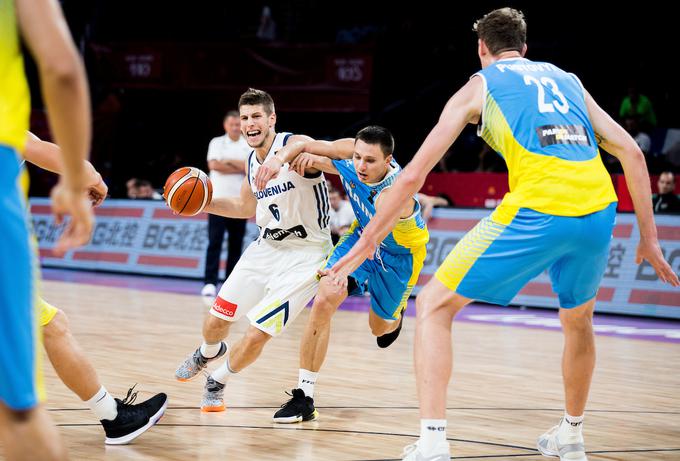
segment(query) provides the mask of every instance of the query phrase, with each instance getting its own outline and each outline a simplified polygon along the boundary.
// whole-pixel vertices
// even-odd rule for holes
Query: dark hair
[[[395,144],[394,139],[390,131],[383,127],[379,126],[367,126],[358,132],[355,138],[355,144],[357,140],[361,140],[368,144],[379,144],[382,152],[386,157],[394,152]]]
[[[516,51],[521,52],[526,42],[526,24],[523,13],[520,11],[508,7],[494,10],[477,20],[473,26],[473,30],[477,32],[478,38],[485,43],[492,55],[497,55],[505,51]]]
[[[266,91],[250,88],[240,96],[238,105],[239,109],[244,105],[262,105],[267,115],[271,115],[275,111],[274,104],[272,97]]]
[[[141,179],[135,179],[134,186],[135,187],[145,187],[147,186],[152,187],[152,185],[150,181],[149,180]]]
[[[227,118],[232,117],[240,118],[240,115],[238,111],[236,110],[231,110],[227,112],[224,118],[225,122]]]

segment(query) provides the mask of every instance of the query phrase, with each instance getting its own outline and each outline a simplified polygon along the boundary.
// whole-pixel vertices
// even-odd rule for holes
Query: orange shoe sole
[[[225,406],[223,405],[219,406],[207,407],[201,407],[201,412],[209,413],[212,412],[221,412],[225,411]]]

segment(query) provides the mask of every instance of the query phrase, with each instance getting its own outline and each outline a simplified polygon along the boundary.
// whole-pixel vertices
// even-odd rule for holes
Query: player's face
[[[356,140],[353,157],[353,161],[355,169],[360,180],[364,183],[375,183],[381,181],[387,174],[392,155],[385,156],[379,144],[368,144],[361,140]]]
[[[243,105],[239,108],[240,116],[240,126],[241,132],[246,139],[249,146],[253,148],[258,148],[263,147],[270,136],[276,121],[276,113],[268,114],[262,105]]]

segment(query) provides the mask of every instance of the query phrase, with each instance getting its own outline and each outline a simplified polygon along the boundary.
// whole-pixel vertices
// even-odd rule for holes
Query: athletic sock
[[[583,415],[575,416],[570,415],[565,412],[564,418],[562,420],[558,429],[558,441],[561,443],[571,443],[575,440],[580,440],[582,437],[582,430],[584,417]]]
[[[200,352],[203,357],[208,358],[214,358],[220,352],[222,342],[220,341],[214,344],[209,344],[204,341],[200,348]]]
[[[298,388],[302,389],[307,397],[314,398],[314,389],[316,381],[318,376],[318,372],[314,372],[304,369],[299,369],[299,375]]]
[[[418,442],[418,446],[422,454],[426,456],[430,455],[440,443],[446,442],[446,431],[447,423],[446,419],[421,419],[421,427],[420,438]]]
[[[230,375],[238,373],[231,369],[228,357],[227,360],[219,367],[215,371],[210,374],[213,379],[221,384],[225,384]]]
[[[99,390],[94,395],[94,396],[85,402],[95,414],[99,420],[114,420],[117,416],[117,403],[111,395],[105,388],[104,386],[101,386]]]

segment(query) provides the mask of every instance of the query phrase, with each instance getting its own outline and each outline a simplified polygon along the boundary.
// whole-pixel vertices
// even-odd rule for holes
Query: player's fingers
[[[663,281],[672,285],[673,286],[678,286],[679,283],[677,275],[669,264],[664,260],[663,260],[659,267],[655,268],[660,278]]]

